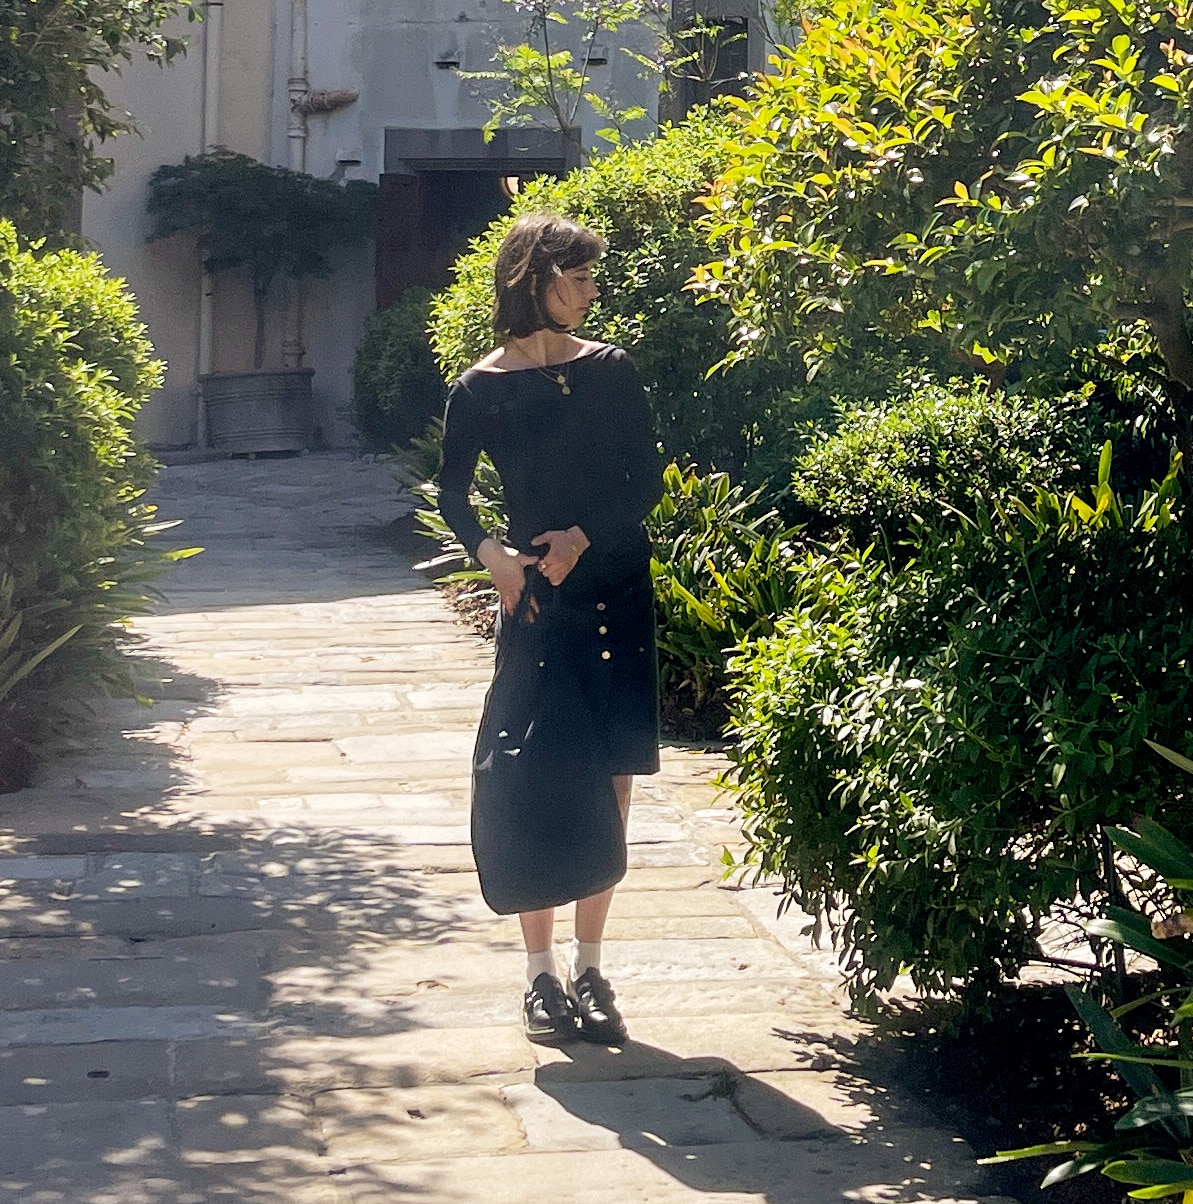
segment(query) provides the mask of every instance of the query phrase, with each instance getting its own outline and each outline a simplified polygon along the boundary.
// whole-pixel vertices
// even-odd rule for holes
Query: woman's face
[[[581,324],[589,308],[600,294],[593,275],[594,261],[579,267],[566,270],[553,277],[544,298],[547,315],[557,324],[572,331]]]

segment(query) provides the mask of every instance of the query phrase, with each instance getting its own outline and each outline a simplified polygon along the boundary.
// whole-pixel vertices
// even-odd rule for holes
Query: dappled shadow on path
[[[401,1086],[419,1080],[436,1043],[425,1001],[439,986],[405,955],[467,938],[486,920],[473,891],[452,889],[443,879],[470,879],[452,864],[427,872],[422,852],[389,833],[363,827],[283,826],[263,815],[203,813],[203,793],[175,746],[184,725],[218,711],[221,686],[149,655],[138,658],[142,687],[160,700],[153,708],[108,701],[57,751],[30,789],[0,798],[0,1194],[16,1204],[180,1204],[226,1197],[239,1202],[322,1199],[332,1183],[316,1098],[350,1088]]]

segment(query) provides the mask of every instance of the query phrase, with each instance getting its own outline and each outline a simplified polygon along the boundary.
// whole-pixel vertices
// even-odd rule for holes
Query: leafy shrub
[[[143,604],[147,563],[161,559],[143,547],[154,511],[142,498],[155,466],[133,437],[133,417],[162,377],[132,300],[120,281],[106,275],[97,257],[69,251],[41,254],[20,248],[12,224],[0,223],[0,400],[0,638],[0,785],[17,786],[30,745],[50,722],[66,713],[78,691],[95,685],[114,687],[124,680],[112,653],[118,640],[117,622]],[[69,640],[69,656],[56,652]]]
[[[649,392],[658,431],[670,458],[736,471],[746,462],[754,431],[774,399],[790,390],[790,368],[780,364],[754,364],[705,380],[706,371],[727,353],[731,340],[722,315],[715,306],[698,306],[684,287],[693,266],[707,256],[707,246],[695,227],[693,199],[722,165],[725,118],[713,112],[695,110],[683,124],[667,128],[656,140],[622,147],[558,181],[531,182],[507,216],[494,223],[455,265],[456,281],[432,304],[432,344],[446,378],[455,377],[491,347],[492,267],[500,241],[516,216],[532,210],[551,209],[590,225],[605,236],[610,246],[598,269],[603,298],[589,315],[592,336],[629,347]]]
[[[368,445],[379,450],[401,445],[422,434],[431,420],[443,414],[445,389],[426,334],[429,317],[430,292],[412,287],[395,304],[372,314],[354,360],[354,422]]]
[[[843,407],[831,430],[813,431],[807,448],[795,466],[792,484],[793,515],[808,524],[812,533],[842,532],[861,548],[876,540],[893,543],[906,538],[915,522],[934,518],[945,507],[972,513],[976,496],[997,499],[1037,484],[1066,493],[1093,474],[1106,427],[1098,407],[1091,402],[1092,385],[1057,399],[1005,394],[978,383],[937,385],[919,379],[885,403]]]
[[[1157,768],[1135,755],[1146,737],[1186,750],[1193,741],[1193,619],[1186,606],[1193,587],[1189,532],[1176,519],[1178,459],[1163,484],[1128,503],[1112,490],[1107,446],[1092,501],[1041,490],[1034,501],[976,506],[973,520],[948,514],[917,532],[918,560],[897,572],[843,546],[809,556],[796,589],[796,604],[770,637],[748,642],[732,661],[736,775],[751,845],[747,862],[783,879],[786,895],[814,914],[828,915],[856,999],[864,1005],[906,968],[922,991],[945,993],[968,986],[971,1000],[1036,956],[1037,926],[1057,901],[1099,895],[1098,825],[1156,811],[1164,800]]]
[[[805,358],[813,364],[849,352],[856,337],[936,334],[969,360],[1016,368],[1029,376],[1049,375],[1123,319],[1147,321],[1160,349],[1181,451],[1193,457],[1193,393],[1187,387],[1193,344],[1187,301],[1193,278],[1186,223],[1157,221],[1157,214],[1188,194],[1189,91],[1193,84],[1193,29],[1184,10],[1153,0],[1127,5],[950,0],[837,0],[808,11],[797,45],[779,50],[747,99],[734,101],[739,125],[726,168],[709,199],[708,229],[717,257],[698,272],[696,285],[730,305],[743,348]]]

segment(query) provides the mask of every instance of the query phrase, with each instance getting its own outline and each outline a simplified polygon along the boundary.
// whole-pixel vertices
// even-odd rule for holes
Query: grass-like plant
[[[1193,1204],[1193,909],[1193,849],[1157,822],[1140,817],[1129,827],[1111,827],[1107,833],[1119,852],[1154,873],[1168,900],[1163,913],[1149,916],[1128,908],[1112,907],[1087,926],[1090,934],[1156,961],[1165,983],[1143,997],[1108,1010],[1087,989],[1070,986],[1069,997],[1100,1049],[1089,1057],[1110,1060],[1138,1101],[1113,1123],[1114,1135],[1104,1140],[1059,1141],[1002,1152],[984,1162],[993,1163],[1048,1156],[1066,1156],[1042,1180],[1046,1188],[1095,1170],[1129,1188],[1129,1198],[1143,1200],[1181,1198],[1183,1204]],[[1162,1010],[1161,1043],[1139,1044],[1124,1031],[1118,1020],[1146,1006]],[[1193,774],[1193,761],[1154,743],[1151,747],[1185,771]]]

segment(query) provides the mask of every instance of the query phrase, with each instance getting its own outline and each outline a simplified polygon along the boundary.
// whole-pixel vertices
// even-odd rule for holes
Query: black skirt
[[[612,785],[613,775],[657,772],[657,686],[653,602],[649,577],[623,581],[586,599],[568,599],[530,568],[526,591],[514,616],[499,621],[496,672],[486,700],[473,759],[472,844],[483,896],[495,911],[505,914],[551,907],[599,893],[618,882],[626,870],[625,832]]]

